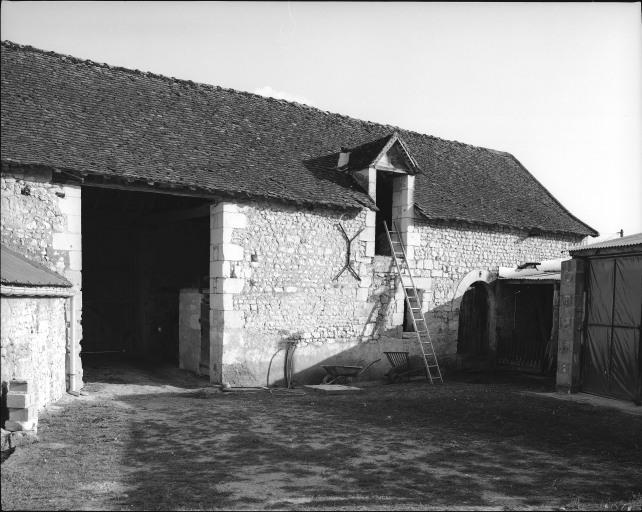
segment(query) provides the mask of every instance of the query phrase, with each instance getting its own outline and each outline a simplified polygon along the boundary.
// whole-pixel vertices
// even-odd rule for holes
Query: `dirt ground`
[[[118,364],[110,368],[86,368],[87,396],[65,398],[40,416],[39,443],[19,448],[2,465],[2,509],[164,510],[217,509],[386,509],[563,509],[642,510],[642,417],[612,409],[537,396],[533,391],[545,391],[549,385],[541,380],[480,376],[451,378],[443,385],[431,386],[423,381],[367,387],[353,394],[327,395],[305,389],[224,393],[208,386],[206,381],[174,369],[144,368]]]

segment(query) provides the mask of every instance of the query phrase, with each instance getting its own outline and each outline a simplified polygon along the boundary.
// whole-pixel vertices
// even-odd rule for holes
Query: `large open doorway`
[[[460,305],[459,316],[458,334],[457,353],[462,356],[472,357],[487,356],[489,349],[489,316],[490,302],[488,286],[484,283],[478,282],[470,286],[464,294]]]
[[[149,362],[178,365],[179,343],[179,290],[186,288],[197,289],[207,294],[209,282],[209,203],[202,199],[161,194],[86,187],[83,191],[82,204],[83,310],[83,330],[82,351],[83,361],[86,357],[109,354],[116,354]]]
[[[379,210],[376,214],[375,245],[375,255],[384,255],[391,256],[390,248],[385,229],[384,220],[388,227],[392,230],[393,212],[393,186],[394,174],[386,172],[377,171],[376,198],[376,204]]]

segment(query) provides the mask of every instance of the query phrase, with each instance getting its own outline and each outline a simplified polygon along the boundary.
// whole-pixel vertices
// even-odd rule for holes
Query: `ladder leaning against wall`
[[[384,220],[385,230],[397,272],[400,278],[408,310],[411,314],[412,322],[425,366],[427,379],[433,384],[437,382],[443,383],[442,375],[434,348],[422,310],[422,304],[415,285],[406,256],[406,252],[400,232],[395,222],[393,220],[393,230],[389,230]]]

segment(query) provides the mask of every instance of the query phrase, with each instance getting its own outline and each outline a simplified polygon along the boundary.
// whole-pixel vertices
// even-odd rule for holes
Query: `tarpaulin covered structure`
[[[570,251],[572,258],[584,260],[585,307],[581,329],[583,334],[580,361],[581,389],[586,392],[617,398],[631,399],[638,403],[642,402],[642,354],[640,348],[640,336],[642,320],[642,233],[606,242],[579,247]]]

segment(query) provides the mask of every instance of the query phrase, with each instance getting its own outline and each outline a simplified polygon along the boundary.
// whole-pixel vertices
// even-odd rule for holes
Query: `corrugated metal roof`
[[[637,245],[642,245],[642,233],[637,233],[635,234],[595,243],[593,244],[578,246],[569,249],[569,254],[575,254],[589,250],[625,247]]]
[[[4,285],[46,287],[63,287],[67,288],[73,286],[68,280],[58,274],[35,262],[29,260],[18,253],[2,245],[1,247],[0,282]]]
[[[521,269],[517,268],[499,267],[498,279],[503,280],[503,279],[536,281],[545,280],[554,280],[559,281],[561,278],[561,262],[569,258],[561,258],[557,259],[544,261],[536,265],[536,268],[527,268]]]

